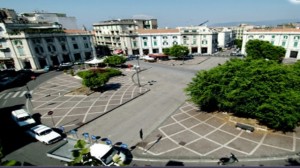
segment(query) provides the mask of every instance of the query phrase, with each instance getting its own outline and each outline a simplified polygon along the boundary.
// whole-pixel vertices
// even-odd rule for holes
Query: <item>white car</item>
[[[42,125],[38,125],[31,128],[27,131],[28,134],[39,141],[45,144],[51,144],[56,142],[62,139],[61,135],[54,131],[50,128],[48,126]]]
[[[12,119],[21,127],[23,127],[34,124],[36,123],[34,119],[30,116],[26,110],[22,109],[20,109],[12,111]]]
[[[115,148],[113,146],[104,144],[92,144],[94,145],[90,146],[90,155],[101,161],[104,166],[119,166],[123,164],[126,158],[126,155]]]

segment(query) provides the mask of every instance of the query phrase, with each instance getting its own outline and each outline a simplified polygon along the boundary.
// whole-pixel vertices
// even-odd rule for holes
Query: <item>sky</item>
[[[298,19],[300,23],[300,0],[0,0],[0,8],[7,8],[14,9],[17,13],[32,12],[36,10],[54,13],[66,13],[67,15],[76,17],[78,26],[81,28],[83,24],[89,29],[91,28],[93,23],[113,19],[124,19],[136,17],[150,17],[158,19],[158,26],[161,28],[170,27],[198,25],[204,21],[209,20],[207,25],[211,24],[228,22],[277,20],[286,19]]]

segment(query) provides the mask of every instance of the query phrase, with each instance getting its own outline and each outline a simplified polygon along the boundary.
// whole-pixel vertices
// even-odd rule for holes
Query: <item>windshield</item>
[[[43,131],[39,134],[41,135],[45,135],[49,134],[52,130],[50,129],[48,129]]]
[[[113,148],[107,152],[101,159],[105,164],[108,164],[112,162],[113,160],[112,159],[114,155],[118,153],[119,152],[115,149]]]
[[[31,118],[30,116],[24,116],[26,117],[22,117],[17,120],[21,121],[25,121]]]

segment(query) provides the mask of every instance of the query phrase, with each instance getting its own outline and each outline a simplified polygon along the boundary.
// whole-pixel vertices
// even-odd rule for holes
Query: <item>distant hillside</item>
[[[271,26],[275,26],[279,24],[282,24],[294,22],[300,22],[300,18],[298,19],[286,19],[274,20],[258,21],[246,21],[230,22],[219,23],[207,24],[211,27],[222,27],[237,26],[242,23],[246,23],[247,24],[260,26],[261,25]]]

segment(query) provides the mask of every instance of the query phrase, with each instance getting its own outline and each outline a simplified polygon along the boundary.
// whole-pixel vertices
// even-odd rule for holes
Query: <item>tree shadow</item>
[[[92,89],[95,91],[103,93],[103,92],[111,90],[116,90],[120,88],[121,88],[121,84],[119,83],[109,83],[111,84],[107,84],[99,88],[95,89]]]
[[[294,158],[289,158],[285,161],[289,164],[284,165],[287,166],[299,166],[300,165],[300,161]]]
[[[184,166],[184,163],[182,162],[170,160],[171,161],[167,162],[168,163],[164,166]]]
[[[21,128],[12,120],[11,115],[11,111],[19,109],[24,108],[24,104],[19,104],[21,105],[9,106],[11,107],[1,108],[0,111],[0,136],[1,144],[3,148],[3,154],[6,155],[33,142],[33,139],[31,138],[25,133],[24,128]]]
[[[123,162],[125,165],[129,165],[132,161],[133,160],[133,156],[130,150],[122,147],[119,147],[115,146],[116,149],[124,154],[126,157],[125,161]]]

